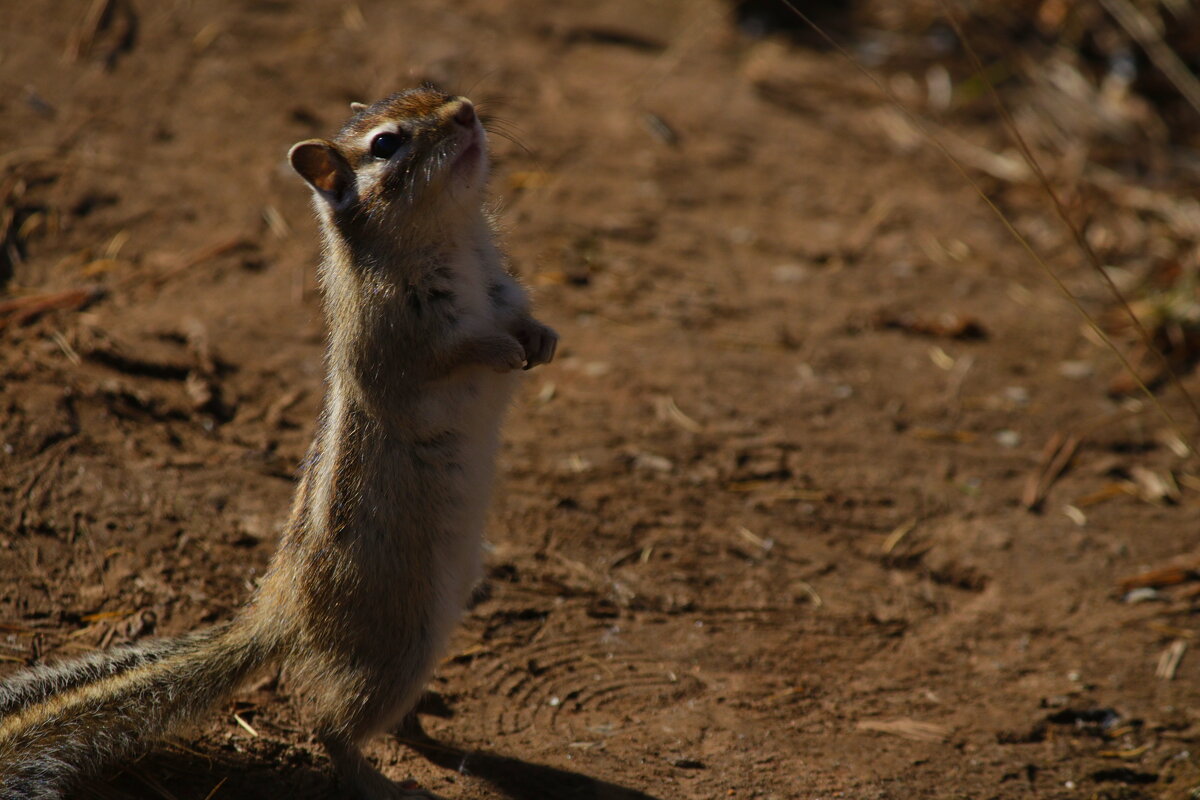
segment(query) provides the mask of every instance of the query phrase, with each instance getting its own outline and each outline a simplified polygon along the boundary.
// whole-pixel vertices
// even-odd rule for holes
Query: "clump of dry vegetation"
[[[814,27],[845,43],[855,60],[888,76],[890,90],[936,129],[940,121],[975,122],[975,137],[964,141],[942,131],[949,154],[982,176],[982,186],[1011,217],[1018,231],[1057,269],[1086,265],[1102,270],[1106,279],[1075,287],[1080,299],[1099,312],[1100,329],[1118,345],[1132,368],[1113,374],[1109,390],[1115,397],[1137,393],[1142,383],[1154,390],[1169,382],[1172,372],[1186,378],[1200,358],[1200,126],[1200,9],[1185,0],[1024,0],[1017,3],[925,1],[790,4],[780,0],[745,0],[734,4],[740,27],[753,35],[783,35],[821,47],[830,44]],[[1066,219],[1027,212],[1050,197],[1036,172],[1042,169]],[[1026,144],[1036,167],[1020,151]],[[1003,114],[1011,114],[1012,127],[1004,125]],[[1088,331],[1099,346],[1099,331]]]

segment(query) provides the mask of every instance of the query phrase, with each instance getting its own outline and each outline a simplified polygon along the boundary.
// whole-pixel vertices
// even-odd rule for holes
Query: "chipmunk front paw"
[[[478,361],[498,372],[502,373],[520,369],[526,360],[526,350],[522,342],[513,336],[501,334],[486,337],[478,341],[477,345]]]
[[[491,333],[491,335],[470,338],[460,344],[450,360],[451,368],[478,365],[490,367],[497,372],[511,372],[515,369],[520,369],[526,359],[526,351],[517,338],[506,333]]]
[[[513,331],[514,335],[523,348],[524,352],[524,369],[528,370],[537,365],[551,362],[553,358],[557,347],[558,335],[553,329],[529,317],[523,317],[517,323]]]

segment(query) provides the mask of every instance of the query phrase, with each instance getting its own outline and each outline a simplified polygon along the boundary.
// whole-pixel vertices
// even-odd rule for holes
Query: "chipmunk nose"
[[[461,99],[461,104],[457,110],[453,115],[452,119],[457,123],[465,127],[471,127],[475,123],[476,116],[473,105],[469,100]]]

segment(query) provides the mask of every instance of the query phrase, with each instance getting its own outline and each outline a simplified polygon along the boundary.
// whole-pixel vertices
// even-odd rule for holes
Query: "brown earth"
[[[1187,598],[1161,593],[1140,604],[1122,602],[1119,580],[1200,549],[1194,462],[1176,454],[1161,415],[1120,407],[1105,394],[1117,361],[1082,335],[1079,317],[937,151],[898,133],[894,107],[837,54],[742,36],[717,3],[560,4],[538,0],[397,3],[267,0],[82,3],[6,2],[0,34],[0,277],[6,300],[95,287],[47,313],[0,316],[0,657],[8,668],[228,619],[247,596],[273,549],[321,395],[323,329],[312,269],[318,254],[306,190],[283,160],[291,142],[335,130],[352,100],[370,100],[428,78],[483,101],[521,143],[494,137],[496,191],[514,267],[534,289],[540,315],[563,335],[559,360],[532,373],[508,424],[484,587],[435,681],[423,725],[437,745],[380,739],[370,752],[395,779],[411,776],[449,798],[641,798],[1186,797],[1199,782],[1198,656],[1186,652],[1173,680],[1155,676],[1161,652],[1196,635]],[[335,798],[337,790],[283,674],[247,689],[193,733],[79,795],[104,798]],[[1091,311],[1104,308],[1105,293],[1035,190],[1013,195],[1008,209]],[[1080,450],[1037,514],[1019,502],[1054,435],[1082,432]],[[994,121],[963,120],[953,130],[984,146],[1000,141]],[[947,313],[983,337],[955,338],[935,323]],[[1153,476],[1179,478],[1156,504]]]

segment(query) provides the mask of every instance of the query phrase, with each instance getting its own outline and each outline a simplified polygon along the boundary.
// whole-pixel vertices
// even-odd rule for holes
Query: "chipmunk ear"
[[[368,104],[363,103],[359,102],[351,102],[350,105],[352,112],[357,113],[361,112],[365,110],[369,107]]]
[[[310,184],[314,190],[334,206],[341,205],[348,197],[354,186],[354,173],[347,161],[329,141],[321,139],[311,139],[295,144],[289,152],[289,160],[294,170]]]

